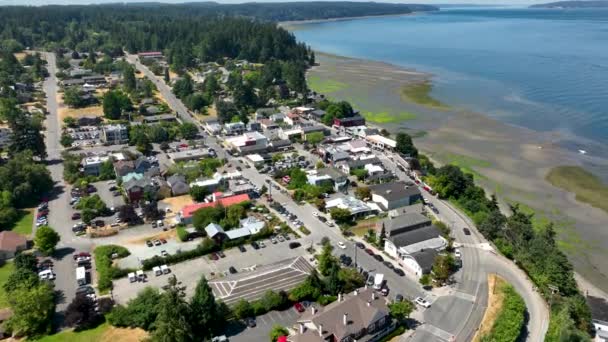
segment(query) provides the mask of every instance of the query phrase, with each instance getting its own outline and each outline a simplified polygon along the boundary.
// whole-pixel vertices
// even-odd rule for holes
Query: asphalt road
[[[56,310],[58,314],[58,322],[61,322],[61,313],[73,299],[77,286],[75,272],[75,265],[71,254],[76,251],[91,251],[92,244],[89,240],[76,237],[71,230],[71,223],[69,219],[71,213],[69,187],[63,180],[63,166],[61,158],[62,147],[59,142],[61,131],[61,126],[58,115],[58,104],[56,98],[58,88],[56,74],[55,54],[45,53],[48,63],[47,67],[50,75],[44,82],[43,88],[47,97],[47,109],[49,113],[45,122],[46,132],[45,141],[47,148],[47,165],[55,185],[52,193],[49,197],[49,213],[48,217],[49,225],[59,233],[61,238],[54,256],[55,288],[59,295]]]
[[[434,305],[422,312],[419,332],[407,338],[414,341],[469,341],[475,333],[482,319],[487,303],[487,273],[497,273],[511,283],[522,296],[526,303],[529,314],[527,341],[543,341],[549,323],[549,311],[542,297],[534,291],[532,282],[516,265],[488,249],[489,245],[477,230],[471,221],[447,203],[432,196],[426,196],[439,210],[439,218],[451,226],[455,240],[461,247],[463,267],[455,276],[457,283],[449,289],[447,294],[438,296],[423,290],[416,280],[406,277],[400,277],[380,263],[364,253],[357,253],[357,263],[368,270],[384,273],[393,294],[398,293],[411,298],[419,296],[430,298]],[[330,228],[316,219],[312,214],[317,209],[307,204],[300,206],[287,196],[273,190],[273,198],[297,216],[312,233],[304,239],[311,243],[320,242],[322,237],[327,236],[335,243],[341,241],[347,243],[347,250],[334,249],[336,254],[349,254],[354,258],[355,248],[351,242],[345,240],[337,228]],[[137,61],[135,56],[131,55],[126,58],[156,84],[170,106],[185,121],[199,124],[191,116],[181,101],[177,99],[163,80]],[[244,176],[258,186],[264,185],[267,177],[252,169],[243,169]],[[377,153],[383,162],[402,179],[406,177],[385,154]],[[209,137],[206,142],[217,151],[221,158],[224,154],[220,146],[215,143],[215,138]],[[465,235],[462,228],[468,227],[473,235]]]

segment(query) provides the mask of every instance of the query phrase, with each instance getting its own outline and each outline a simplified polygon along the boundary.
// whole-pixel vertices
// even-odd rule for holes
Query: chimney
[[[354,292],[354,296],[357,296],[358,294],[358,289],[355,289]]]
[[[365,290],[369,289],[368,288],[367,282],[364,287]]]
[[[371,296],[371,300],[374,301],[376,298],[375,292],[372,292]]]
[[[318,329],[319,333],[319,336],[322,337],[323,335],[323,325],[321,324],[319,324],[319,331]]]
[[[338,295],[338,302],[341,302],[342,300],[342,295],[340,292]]]
[[[300,334],[304,334],[305,330],[305,327],[303,323],[300,323],[299,326],[299,332]]]
[[[367,303],[368,308],[369,307],[371,306],[371,302],[369,300]]]
[[[348,315],[349,314],[345,313],[343,315],[343,324],[346,326],[348,322]]]
[[[314,315],[316,314],[316,308],[313,306],[311,306],[311,310],[313,316]]]

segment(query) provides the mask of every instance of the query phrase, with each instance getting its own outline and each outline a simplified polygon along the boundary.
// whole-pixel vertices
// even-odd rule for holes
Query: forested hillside
[[[608,0],[593,0],[591,1],[561,1],[535,5],[529,6],[532,8],[604,8],[608,7]]]

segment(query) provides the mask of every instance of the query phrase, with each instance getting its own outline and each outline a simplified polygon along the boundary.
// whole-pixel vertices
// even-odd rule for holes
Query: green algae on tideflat
[[[335,92],[349,88],[348,84],[335,80],[326,78],[322,79],[318,76],[309,76],[307,80],[309,87],[313,90],[320,93],[331,93]]]
[[[608,185],[603,183],[598,177],[578,166],[559,166],[551,169],[546,176],[546,180],[554,186],[575,194],[577,200],[591,205],[608,212]]]
[[[363,111],[362,113],[365,118],[369,121],[375,123],[382,124],[393,123],[397,123],[405,121],[412,120],[416,118],[416,114],[408,112],[404,112],[394,113],[387,111],[376,112],[368,111]]]
[[[401,89],[401,96],[406,99],[420,105],[439,108],[448,108],[447,105],[434,98],[430,95],[432,91],[433,86],[431,81],[427,80],[422,82],[416,82],[404,85]]]

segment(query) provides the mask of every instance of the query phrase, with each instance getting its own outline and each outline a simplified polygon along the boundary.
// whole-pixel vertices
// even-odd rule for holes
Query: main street
[[[49,213],[48,217],[49,225],[57,231],[61,237],[54,256],[55,288],[60,294],[56,310],[61,313],[73,299],[77,286],[74,261],[71,254],[76,251],[91,251],[92,244],[89,240],[76,237],[71,230],[69,222],[69,190],[63,179],[63,167],[61,155],[62,148],[59,142],[61,133],[61,124],[58,114],[57,91],[58,87],[57,83],[55,57],[54,53],[45,53],[45,57],[48,63],[47,67],[49,74],[43,85],[47,100],[47,106],[48,114],[45,123],[46,131],[45,142],[48,154],[47,165],[55,185],[52,193],[49,197]]]
[[[399,277],[391,270],[365,253],[357,253],[357,263],[367,270],[385,274],[391,291],[412,298],[420,296],[429,298],[433,303],[431,307],[422,312],[421,326],[409,338],[414,341],[469,341],[478,329],[487,304],[487,277],[489,273],[496,273],[512,284],[525,301],[529,315],[527,341],[543,341],[548,327],[549,313],[542,297],[534,290],[532,282],[516,265],[494,252],[469,219],[447,203],[432,196],[426,196],[439,210],[439,219],[452,227],[452,234],[461,249],[463,267],[455,276],[457,283],[445,293],[437,294],[423,290],[417,281],[408,277]],[[318,243],[326,235],[335,245],[339,240],[347,244],[347,250],[335,249],[336,254],[346,253],[354,259],[355,245],[344,238],[338,228],[330,228],[314,217],[315,208],[309,204],[298,205],[288,196],[273,189],[272,194],[274,200],[282,204],[299,218],[312,233],[302,241],[308,244]],[[137,67],[136,68],[153,81],[171,108],[176,111],[182,120],[200,125],[190,114],[181,101],[177,99],[163,79],[155,75],[146,67],[137,61],[135,56],[131,55],[126,58]],[[242,169],[243,176],[259,187],[266,185],[267,177],[252,169]],[[402,179],[406,177],[384,153],[377,153],[382,161]],[[207,137],[206,143],[215,149],[220,157],[226,156],[230,162],[232,157],[226,155],[216,141],[215,137]],[[472,235],[464,235],[463,227],[471,231]]]

